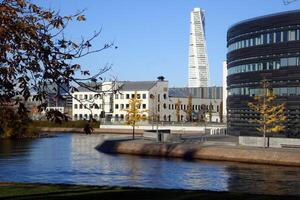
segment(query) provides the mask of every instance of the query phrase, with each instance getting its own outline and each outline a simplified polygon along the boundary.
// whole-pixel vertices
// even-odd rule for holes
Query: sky
[[[114,42],[118,49],[113,48],[94,54],[90,55],[80,60],[81,64],[95,74],[102,67],[106,65],[112,65],[112,70],[106,74],[106,78],[116,78],[123,81],[144,81],[155,80],[159,76],[164,76],[169,82],[169,87],[186,87],[188,80],[188,55],[190,20],[190,13],[195,7],[199,7],[205,10],[206,26],[206,39],[209,63],[210,79],[210,85],[222,86],[222,63],[226,58],[227,49],[226,46],[226,36],[228,28],[232,25],[243,20],[255,17],[283,11],[300,9],[300,0],[285,6],[281,0],[62,0],[35,0],[34,2],[44,7],[59,10],[62,15],[74,14],[78,10],[85,10],[85,15],[88,20],[83,23],[75,22],[70,24],[65,32],[65,36],[73,40],[80,40],[82,36],[86,38],[92,35],[96,31],[101,30],[101,35],[93,43],[95,49],[100,48],[106,43]]]

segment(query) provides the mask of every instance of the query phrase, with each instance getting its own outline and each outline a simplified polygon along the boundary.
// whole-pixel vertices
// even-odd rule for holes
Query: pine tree
[[[137,92],[135,92],[134,97],[130,99],[129,104],[129,108],[123,110],[127,112],[126,116],[126,120],[125,124],[128,125],[132,126],[133,130],[133,133],[132,138],[135,139],[135,127],[139,121],[142,121],[147,119],[147,118],[144,114],[149,111],[148,110],[142,109],[140,109],[142,100],[139,100],[137,97]]]
[[[287,119],[284,113],[285,107],[284,103],[280,104],[275,104],[274,102],[275,96],[271,90],[269,89],[269,85],[268,80],[264,79],[261,81],[262,89],[262,93],[259,95],[254,97],[254,101],[248,103],[248,106],[253,110],[259,114],[259,118],[257,119],[251,120],[251,122],[253,122],[259,125],[260,126],[256,129],[263,134],[264,142],[264,147],[266,147],[266,133],[277,132],[282,131],[285,127],[283,124],[286,119]]]

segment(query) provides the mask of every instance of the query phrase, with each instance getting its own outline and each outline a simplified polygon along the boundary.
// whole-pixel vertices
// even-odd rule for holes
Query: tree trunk
[[[133,125],[133,133],[132,138],[134,141],[135,137],[135,125]]]
[[[263,136],[264,144],[264,148],[266,148],[266,125],[264,124]]]

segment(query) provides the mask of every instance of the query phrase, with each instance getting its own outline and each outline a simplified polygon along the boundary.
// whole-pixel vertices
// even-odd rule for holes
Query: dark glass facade
[[[275,102],[280,103],[284,102],[286,106],[286,114],[288,118],[285,125],[286,129],[279,135],[284,135],[290,137],[300,137],[300,10],[296,10],[256,18],[243,21],[234,25],[228,30],[227,37],[227,45],[228,49],[227,58],[227,64],[228,74],[227,78],[228,92],[227,104],[228,114],[228,130],[229,134],[238,135],[257,135],[256,125],[248,122],[257,117],[257,113],[253,112],[248,106],[248,102],[261,92],[261,87],[260,82],[264,77],[268,80],[273,91],[277,97]]]

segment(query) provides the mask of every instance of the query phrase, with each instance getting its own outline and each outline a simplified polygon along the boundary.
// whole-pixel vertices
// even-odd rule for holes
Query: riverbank
[[[202,190],[198,191],[192,190],[166,189],[137,188],[129,187],[117,187],[95,186],[64,185],[58,184],[48,184],[14,183],[0,183],[0,199],[20,199],[24,200],[29,199],[87,199],[91,200],[98,199],[110,199],[108,200],[119,199],[138,199],[159,200],[170,199],[176,200],[183,199],[190,199],[213,200],[217,199],[248,200],[266,199],[271,200],[292,199],[293,200],[299,199],[299,196],[279,196],[267,195],[249,194],[226,192],[222,192],[206,191]]]
[[[204,142],[194,143],[159,143],[150,141],[140,140],[106,140],[95,148],[103,153],[120,154],[127,154],[149,156],[172,157],[188,159],[201,159],[205,160],[228,161],[262,164],[278,165],[295,166],[300,167],[300,149],[295,149],[261,148],[238,146],[221,145],[223,143],[215,144],[209,144]]]

